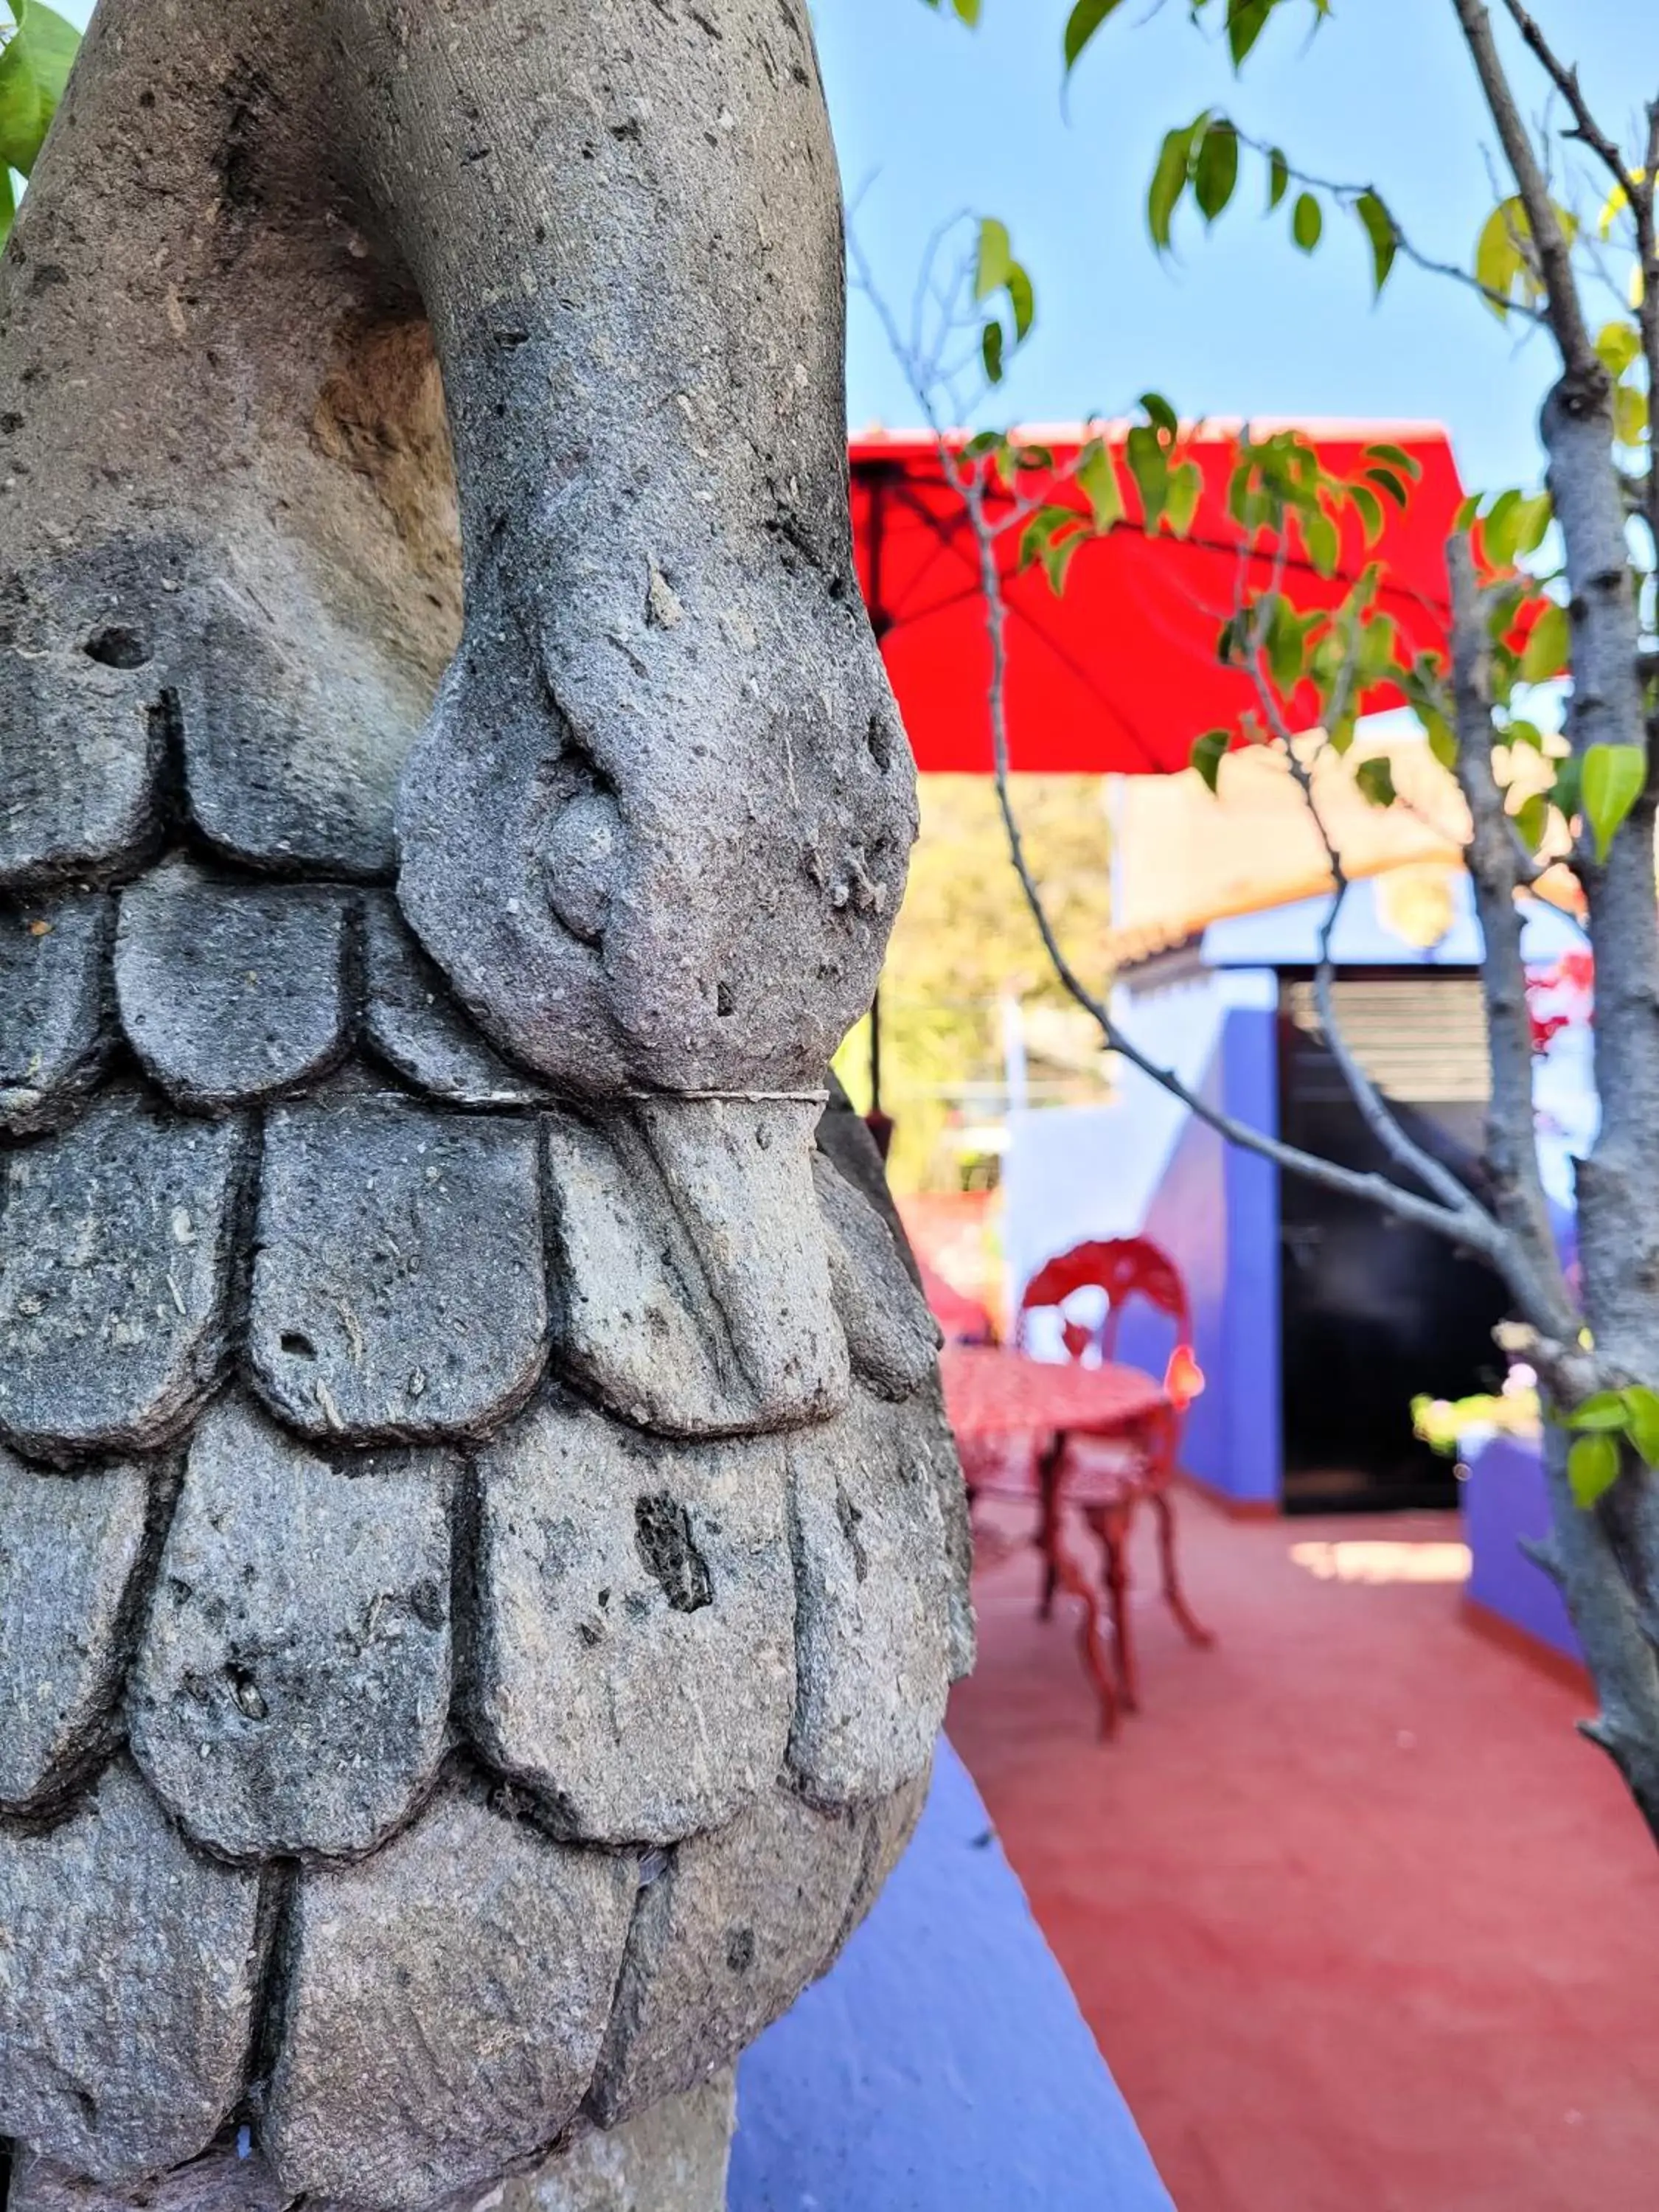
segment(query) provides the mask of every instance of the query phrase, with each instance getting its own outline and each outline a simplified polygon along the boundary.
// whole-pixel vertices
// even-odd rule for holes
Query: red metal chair
[[[1127,1603],[1127,1547],[1135,1510],[1145,1499],[1157,1516],[1162,1593],[1182,1631],[1195,1645],[1208,1646],[1214,1637],[1193,1614],[1182,1591],[1176,1560],[1172,1483],[1186,1411],[1205,1384],[1193,1350],[1190,1310],[1184,1284],[1172,1259],[1148,1238],[1136,1237],[1087,1242],[1046,1262],[1026,1285],[1016,1325],[1016,1341],[1024,1344],[1029,1315],[1047,1308],[1060,1310],[1062,1341],[1071,1359],[1109,1364],[1115,1358],[1124,1310],[1139,1296],[1173,1323],[1176,1340],[1163,1376],[1168,1410],[1157,1420],[1124,1439],[1059,1438],[1036,1458],[1046,1572],[1040,1612],[1048,1618],[1061,1571],[1060,1515],[1069,1507],[1076,1510],[1103,1546],[1105,1584],[1111,1610],[1119,1698],[1129,1711],[1138,1709],[1138,1685]],[[1099,1289],[1108,1303],[1101,1323],[1091,1327],[1065,1314],[1066,1302],[1085,1288]]]

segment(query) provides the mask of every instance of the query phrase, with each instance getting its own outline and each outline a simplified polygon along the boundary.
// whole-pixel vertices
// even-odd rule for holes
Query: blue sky
[[[1189,211],[1181,219],[1179,265],[1159,263],[1144,228],[1145,191],[1164,129],[1215,104],[1315,173],[1379,186],[1414,243],[1464,266],[1492,199],[1486,156],[1492,140],[1449,0],[1334,0],[1334,15],[1310,44],[1299,21],[1273,23],[1237,82],[1222,52],[1189,27],[1181,0],[1129,0],[1079,66],[1066,120],[1060,106],[1060,41],[1067,0],[985,0],[976,33],[913,0],[814,0],[820,52],[849,193],[873,179],[860,204],[859,234],[886,296],[907,301],[926,238],[937,222],[961,208],[1001,216],[1037,283],[1040,323],[1003,387],[1002,417],[1050,422],[1120,410],[1148,386],[1165,392],[1188,415],[1341,415],[1445,421],[1472,487],[1524,480],[1537,472],[1534,415],[1550,373],[1547,347],[1525,345],[1462,289],[1399,264],[1380,304],[1371,307],[1368,252],[1356,224],[1336,223],[1311,261],[1288,243],[1287,207],[1266,222],[1254,173],[1207,239]],[[1659,93],[1659,8],[1650,0],[1532,0],[1537,14],[1574,59],[1609,126],[1631,131],[1640,92]],[[849,420],[912,423],[917,413],[867,307],[854,301],[849,354]],[[1523,60],[1519,73],[1531,113],[1542,113],[1545,89]]]

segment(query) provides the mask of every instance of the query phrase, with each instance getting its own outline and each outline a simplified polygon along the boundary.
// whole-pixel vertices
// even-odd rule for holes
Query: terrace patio
[[[1150,1560],[1138,1553],[1144,1711],[1103,1747],[1066,1607],[1047,1626],[1034,1619],[1037,1556],[1019,1551],[980,1574],[981,1666],[955,1695],[950,1731],[988,1805],[1001,1841],[1182,2212],[1648,2212],[1659,2197],[1659,1986],[1650,1931],[1652,1849],[1610,1765],[1572,1733],[1588,1694],[1569,1679],[1473,1632],[1462,1613],[1458,1516],[1237,1521],[1190,1492],[1179,1504],[1188,1589],[1220,1638],[1213,1650],[1193,1650],[1155,1600]]]

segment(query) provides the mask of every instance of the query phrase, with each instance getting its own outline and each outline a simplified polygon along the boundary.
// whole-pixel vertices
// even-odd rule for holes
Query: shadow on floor
[[[1036,1557],[1018,1552],[980,1577],[981,1667],[954,1697],[949,1728],[1180,2209],[1194,2212],[1651,2212],[1659,2197],[1659,1864],[1610,1765],[1572,1732],[1585,1697],[1470,1633],[1459,1619],[1459,1528],[1453,1514],[1239,1523],[1186,1495],[1179,1506],[1188,1592],[1222,1640],[1212,1652],[1188,1647],[1154,1596],[1150,1531],[1136,1545],[1143,1711],[1103,1747],[1070,1618],[1036,1622]]]

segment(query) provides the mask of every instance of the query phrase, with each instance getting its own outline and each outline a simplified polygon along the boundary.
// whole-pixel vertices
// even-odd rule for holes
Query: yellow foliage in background
[[[1011,862],[993,780],[975,775],[930,775],[921,778],[921,834],[881,982],[883,1105],[896,1123],[889,1174],[899,1193],[958,1189],[987,1174],[985,1135],[999,1127],[1006,1106],[1002,1001],[1020,1001],[1032,1103],[1101,1097],[1104,1081],[1097,1029],[1055,980]],[[1103,777],[1016,775],[1012,787],[1030,866],[1067,956],[1091,991],[1108,988],[1106,937],[1110,921],[1110,839]],[[870,1104],[868,1021],[859,1023],[836,1055],[836,1068],[861,1111]]]

